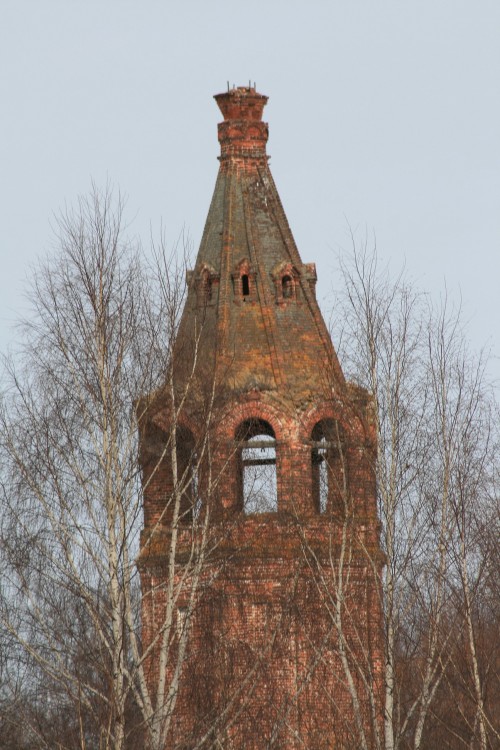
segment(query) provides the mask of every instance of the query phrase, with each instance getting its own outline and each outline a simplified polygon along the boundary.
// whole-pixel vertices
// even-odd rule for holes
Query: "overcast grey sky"
[[[31,264],[52,245],[51,215],[89,189],[91,179],[103,186],[108,179],[128,195],[128,215],[135,220],[130,230],[148,240],[150,222],[157,230],[161,221],[172,244],[184,226],[197,250],[218,169],[217,122],[221,119],[212,95],[226,89],[228,83],[242,85],[255,81],[260,92],[270,96],[264,115],[270,126],[271,167],[304,263],[316,260],[319,275],[318,294],[327,308],[331,288],[335,286],[335,252],[349,246],[348,225],[376,236],[379,254],[397,270],[404,261],[412,279],[436,296],[447,285],[449,297],[462,302],[474,347],[489,346],[496,358],[490,374],[500,378],[500,315],[498,291],[500,272],[500,8],[499,0],[266,0],[46,0],[2,0],[0,10],[0,95],[3,113],[0,120],[1,212],[0,346],[3,350],[13,335],[11,325],[23,310],[22,286]]]

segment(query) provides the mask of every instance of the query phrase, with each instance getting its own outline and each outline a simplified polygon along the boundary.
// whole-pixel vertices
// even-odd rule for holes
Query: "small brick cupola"
[[[175,525],[179,578],[183,580],[182,560],[190,556],[193,518],[209,517],[215,542],[213,555],[205,562],[203,593],[193,623],[193,657],[180,688],[171,746],[194,747],[214,717],[225,716],[229,723],[220,746],[236,748],[288,747],[339,748],[353,727],[364,725],[366,738],[373,737],[373,716],[379,717],[383,651],[378,577],[383,563],[379,544],[373,464],[377,449],[371,399],[363,389],[346,382],[315,296],[316,272],[314,263],[302,263],[270,170],[266,150],[269,126],[261,119],[268,99],[250,86],[233,88],[214,97],[224,118],[217,128],[221,148],[219,171],[195,265],[187,274],[187,296],[171,356],[171,377],[164,390],[152,395],[140,419],[141,460],[144,480],[144,527],[139,563],[145,600],[142,621],[148,624],[144,643],[152,642],[161,607],[152,594],[160,588]],[[342,648],[324,597],[334,600],[338,576],[336,561],[349,524],[349,575],[343,595],[349,604],[349,626]],[[356,657],[357,712],[355,717],[344,662],[338,654],[347,646]],[[167,454],[174,434],[176,443],[175,476],[194,476],[181,493],[181,514],[172,516],[177,485]],[[373,689],[370,699],[360,666],[365,663]],[[269,649],[265,665],[258,662],[261,649]],[[241,684],[252,679],[251,690],[241,692]],[[263,737],[273,737],[276,744],[263,744]],[[220,670],[220,659],[232,670]]]
[[[219,94],[214,97],[224,117],[224,121],[218,125],[218,135],[221,146],[221,161],[238,158],[243,160],[256,159],[266,160],[266,145],[268,138],[268,128],[267,123],[262,122],[263,109],[269,98],[256,92],[254,88],[239,87],[230,90],[226,93]]]

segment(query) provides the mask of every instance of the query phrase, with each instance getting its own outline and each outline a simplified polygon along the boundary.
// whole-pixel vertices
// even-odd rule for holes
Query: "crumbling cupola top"
[[[263,109],[268,100],[268,97],[258,93],[255,88],[250,87],[234,87],[226,92],[214,96],[225,120],[248,120],[259,121],[262,119]]]
[[[248,167],[248,161],[267,160],[266,151],[266,145],[268,138],[268,125],[262,121],[263,110],[269,98],[259,93],[253,86],[246,87],[234,87],[223,93],[214,96],[225,120],[218,125],[218,136],[221,147],[221,161],[244,159]]]

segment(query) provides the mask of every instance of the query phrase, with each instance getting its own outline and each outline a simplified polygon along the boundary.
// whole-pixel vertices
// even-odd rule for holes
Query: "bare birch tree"
[[[500,741],[498,725],[485,704],[487,664],[489,660],[479,653],[479,631],[485,625],[481,621],[486,613],[481,614],[485,592],[485,581],[489,563],[489,546],[482,541],[488,538],[487,529],[490,523],[494,529],[500,506],[492,498],[492,482],[498,445],[493,414],[494,400],[486,379],[485,362],[482,357],[476,357],[468,350],[461,331],[459,317],[448,315],[445,306],[437,311],[428,334],[429,348],[429,365],[435,406],[437,444],[442,463],[448,467],[449,504],[450,508],[450,531],[447,555],[450,561],[450,585],[459,633],[457,639],[468,664],[468,690],[472,710],[468,716],[463,711],[463,718],[467,727],[467,744],[484,750]],[[458,652],[455,646],[449,658],[449,672],[453,671]]]
[[[173,344],[184,299],[183,263],[168,258],[161,243],[156,250],[156,268],[146,268],[137,245],[126,240],[122,198],[95,189],[56,220],[57,254],[35,268],[28,297],[33,310],[21,329],[16,356],[4,362],[5,395],[0,414],[0,439],[3,462],[2,491],[2,560],[5,566],[1,616],[3,630],[18,643],[31,670],[31,684],[45,685],[48,717],[50,713],[51,690],[60,711],[67,705],[70,728],[58,741],[61,747],[120,749],[143,741],[154,750],[163,750],[188,644],[190,615],[196,603],[197,588],[207,549],[209,514],[192,514],[192,553],[180,572],[175,558],[181,497],[193,483],[194,471],[182,471],[177,464],[176,419],[183,397],[172,386]],[[151,654],[143,651],[140,622],[141,594],[136,563],[142,519],[142,490],[138,467],[138,429],[145,396],[160,388],[171,395],[173,422],[157,459],[172,461],[174,491],[167,502],[173,508],[168,567],[165,580],[167,607],[152,644],[161,665],[155,685],[145,674]],[[189,611],[182,632],[174,625],[175,602],[181,587],[188,592]],[[31,729],[39,747],[54,747],[54,739],[33,724]],[[193,449],[196,462],[203,462],[208,445],[206,436]]]
[[[384,729],[384,747],[388,750],[404,747],[425,748],[425,726],[431,716],[453,655],[460,611],[471,611],[467,600],[472,591],[468,577],[472,560],[477,559],[471,537],[474,525],[472,516],[464,511],[474,501],[478,509],[486,503],[485,479],[494,462],[491,437],[492,423],[486,416],[493,403],[493,393],[486,388],[483,361],[476,362],[466,348],[459,315],[445,307],[436,313],[420,293],[400,275],[393,281],[378,262],[376,253],[354,247],[352,259],[341,264],[341,333],[340,358],[349,376],[369,390],[374,396],[378,449],[375,466],[383,546],[386,555],[383,588],[386,645]],[[470,655],[481,750],[486,746],[485,715],[478,667],[475,659],[472,621],[466,621]],[[455,608],[456,581],[460,581],[461,608]]]

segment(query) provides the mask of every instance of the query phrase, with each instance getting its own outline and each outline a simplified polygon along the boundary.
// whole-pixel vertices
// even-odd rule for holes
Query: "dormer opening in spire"
[[[275,284],[276,296],[276,300],[277,304],[284,304],[298,299],[300,286],[298,270],[289,262],[283,262],[273,269],[272,276]]]
[[[282,295],[283,299],[291,299],[294,295],[294,284],[292,276],[288,275],[284,275],[282,278]]]
[[[241,277],[242,293],[243,297],[248,297],[250,293],[249,281],[249,277],[248,274],[243,274]]]
[[[232,276],[234,297],[234,301],[238,304],[242,302],[246,303],[255,301],[256,291],[256,274],[246,257],[238,263],[233,271]]]
[[[194,278],[194,283],[196,291],[196,299],[198,307],[203,307],[214,304],[216,300],[216,293],[219,282],[219,276],[212,267],[205,263],[203,263],[200,268],[198,273]],[[192,278],[194,274],[190,274],[190,278]]]

